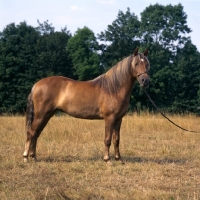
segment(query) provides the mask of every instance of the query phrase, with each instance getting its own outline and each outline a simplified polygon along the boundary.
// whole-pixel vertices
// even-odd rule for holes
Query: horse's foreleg
[[[113,130],[113,124],[114,124],[113,120],[109,119],[105,119],[105,137],[104,142],[105,146],[104,151],[104,156],[103,158],[105,162],[106,160],[106,162],[110,161],[109,149],[110,149],[111,142]]]
[[[120,160],[121,156],[120,155],[119,147],[120,139],[120,130],[122,119],[118,120],[117,120],[114,125],[113,137],[113,141],[115,153],[115,160]]]

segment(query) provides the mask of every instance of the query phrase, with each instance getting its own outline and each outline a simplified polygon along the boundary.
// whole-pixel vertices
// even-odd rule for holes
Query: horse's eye
[[[136,62],[135,65],[136,66],[139,64]]]

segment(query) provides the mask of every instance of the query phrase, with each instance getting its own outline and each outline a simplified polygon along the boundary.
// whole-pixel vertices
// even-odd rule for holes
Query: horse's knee
[[[105,139],[104,142],[105,146],[110,147],[111,143],[111,140],[109,139]]]

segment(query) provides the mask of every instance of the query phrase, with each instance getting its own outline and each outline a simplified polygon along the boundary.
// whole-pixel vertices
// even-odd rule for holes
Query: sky
[[[78,28],[82,28],[85,26],[92,30],[96,34],[106,30],[108,25],[112,24],[113,21],[117,19],[117,17],[119,10],[125,13],[129,6],[131,13],[134,13],[140,20],[140,13],[144,11],[146,7],[158,3],[162,5],[176,5],[180,3],[184,6],[184,11],[187,15],[187,25],[192,31],[189,35],[191,38],[193,44],[197,47],[198,51],[200,51],[200,0],[130,0],[0,0],[0,32],[9,24],[14,22],[17,26],[21,22],[26,21],[28,25],[35,27],[39,26],[37,22],[38,19],[41,23],[47,20],[52,24],[56,31],[59,31],[66,26],[72,35],[76,32]]]

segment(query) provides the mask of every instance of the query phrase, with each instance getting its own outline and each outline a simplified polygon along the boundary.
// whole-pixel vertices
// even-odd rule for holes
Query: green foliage
[[[40,37],[37,42],[36,47],[35,45],[37,56],[37,70],[36,75],[38,79],[45,78],[43,77],[54,75],[61,75],[71,77],[73,77],[72,72],[72,66],[71,61],[67,53],[66,48],[67,43],[71,35],[68,31],[56,32],[53,31],[55,30],[46,25],[47,26],[47,30],[45,32],[44,27],[46,26],[42,26],[42,28],[40,32]],[[41,25],[37,28],[40,30]],[[50,29],[52,31],[47,31]]]
[[[34,64],[36,57],[35,48],[35,44],[39,37],[39,33],[32,27],[27,25],[25,21],[16,26],[14,23],[8,25],[1,34],[0,49],[0,58],[1,62],[0,67],[0,110],[6,112],[15,112],[19,111],[23,112],[26,104],[27,92],[31,85],[32,84],[31,73],[30,69],[34,68]]]
[[[160,107],[169,112],[186,112],[184,111],[196,112],[198,84],[193,80],[198,80],[200,75],[199,66],[198,62],[200,58],[195,46],[191,44],[190,38],[185,35],[191,32],[186,23],[187,16],[183,10],[183,6],[179,4],[175,6],[170,5],[164,6],[156,4],[148,7],[141,13],[141,32],[143,36],[143,45],[148,47],[150,51],[151,74],[150,94]],[[151,109],[153,107],[148,103],[143,105]]]
[[[89,28],[85,27],[82,29],[78,29],[73,37],[70,38],[67,47],[67,52],[68,52],[73,64],[74,70],[74,75],[80,80],[88,80],[93,78],[100,74],[100,62],[98,52],[98,43],[94,34]]]
[[[188,27],[186,23],[187,16],[185,12],[183,10],[183,6],[180,4],[173,6],[171,5],[163,6],[159,4],[154,4],[156,5],[151,5],[144,10],[141,14],[141,29],[143,38],[146,43],[157,45],[161,45],[165,49],[170,49],[172,52],[177,50],[177,47],[179,47],[185,44],[188,40],[188,38],[184,36],[186,33],[190,33],[191,31]]]
[[[134,49],[139,46],[140,46],[140,37],[139,39],[140,33],[139,29],[140,27],[140,22],[137,17],[134,13],[131,13],[129,8],[128,7],[126,13],[119,11],[117,18],[115,21],[113,21],[112,25],[108,25],[108,29],[104,32],[102,32],[98,35],[98,39],[103,43],[100,45],[102,53],[101,60],[103,64],[105,69],[109,69],[113,66],[119,61],[133,53]]]
[[[174,95],[173,107],[175,107],[177,111],[186,111],[195,112],[198,106],[198,95],[200,75],[200,54],[197,50],[195,46],[190,42],[187,42],[184,47],[185,48],[180,49],[176,57],[176,59],[173,65],[174,70],[173,79],[172,92]],[[176,87],[173,86],[175,85]]]

